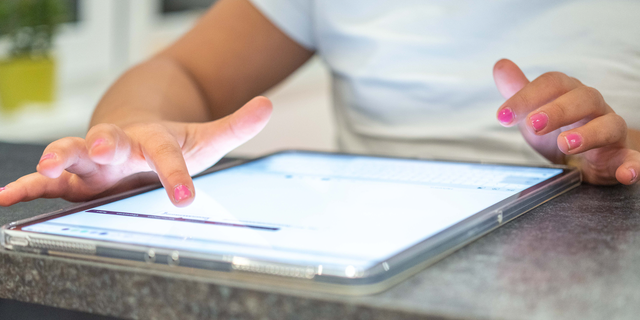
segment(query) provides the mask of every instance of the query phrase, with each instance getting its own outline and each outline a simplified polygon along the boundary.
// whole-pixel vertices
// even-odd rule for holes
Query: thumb
[[[499,91],[505,99],[508,99],[530,82],[519,67],[513,62],[507,59],[501,59],[494,65],[493,72],[494,80]]]
[[[272,103],[268,98],[260,96],[252,99],[242,107],[232,114],[219,120],[204,124],[198,129],[202,135],[203,141],[206,141],[206,148],[216,152],[216,156],[222,156],[254,137],[265,127],[269,120],[272,112]]]

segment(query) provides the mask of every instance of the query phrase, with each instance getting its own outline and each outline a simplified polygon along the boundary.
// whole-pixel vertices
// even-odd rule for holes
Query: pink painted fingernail
[[[582,144],[582,138],[579,134],[575,133],[572,133],[565,136],[565,139],[567,143],[568,149],[569,150],[575,149],[581,146]]]
[[[631,172],[632,176],[631,182],[634,182],[637,178],[638,176],[636,171],[632,168],[630,168],[629,171]],[[1,188],[0,190],[1,192]]]
[[[100,138],[98,139],[92,144],[91,149],[92,149],[99,145],[104,143],[107,140]]]
[[[0,187],[0,192],[4,191],[5,189],[6,191],[6,187]]]
[[[190,190],[187,186],[183,185],[178,185],[178,186],[174,188],[174,200],[177,202],[190,198],[192,194]]]
[[[544,113],[540,112],[535,114],[530,117],[531,124],[535,131],[538,132],[542,130],[547,126],[548,120],[548,116]]]
[[[48,153],[44,155],[43,155],[40,160],[40,162],[44,161],[45,160],[52,159],[56,157],[56,154],[54,153]]]
[[[501,123],[506,125],[511,123],[513,121],[514,117],[512,110],[509,108],[503,108],[498,114],[498,119]]]

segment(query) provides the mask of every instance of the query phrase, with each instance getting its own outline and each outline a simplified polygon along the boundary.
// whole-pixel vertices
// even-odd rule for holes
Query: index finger
[[[153,125],[144,137],[140,141],[142,152],[150,167],[156,172],[168,195],[174,205],[182,207],[188,205],[193,201],[195,194],[195,189],[184,158],[181,147],[175,137],[160,125]]]

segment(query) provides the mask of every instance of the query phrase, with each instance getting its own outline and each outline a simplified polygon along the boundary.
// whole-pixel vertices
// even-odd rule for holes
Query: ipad
[[[576,169],[563,166],[533,167],[512,165],[440,161],[298,151],[286,151],[222,168],[216,167],[194,178],[196,199],[190,206],[183,208],[173,206],[161,186],[153,186],[7,225],[2,228],[2,244],[8,249],[104,261],[108,263],[132,263],[147,268],[156,268],[171,272],[195,273],[213,279],[291,287],[342,294],[368,294],[381,291],[404,279],[466,244],[581,183],[581,175]]]

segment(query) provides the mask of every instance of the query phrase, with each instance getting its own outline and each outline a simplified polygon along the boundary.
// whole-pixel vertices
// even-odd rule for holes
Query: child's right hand
[[[37,172],[23,177],[0,190],[0,206],[6,206],[39,198],[63,198],[70,201],[85,201],[104,195],[142,185],[139,173],[155,171],[172,202],[177,206],[186,206],[193,201],[195,194],[191,176],[208,168],[233,149],[255,136],[268,122],[272,109],[271,102],[266,98],[257,96],[231,115],[216,121],[204,123],[161,122],[155,123],[139,123],[122,127],[111,124],[98,124],[90,129],[85,139],[79,138],[63,138],[48,145],[37,167]]]

